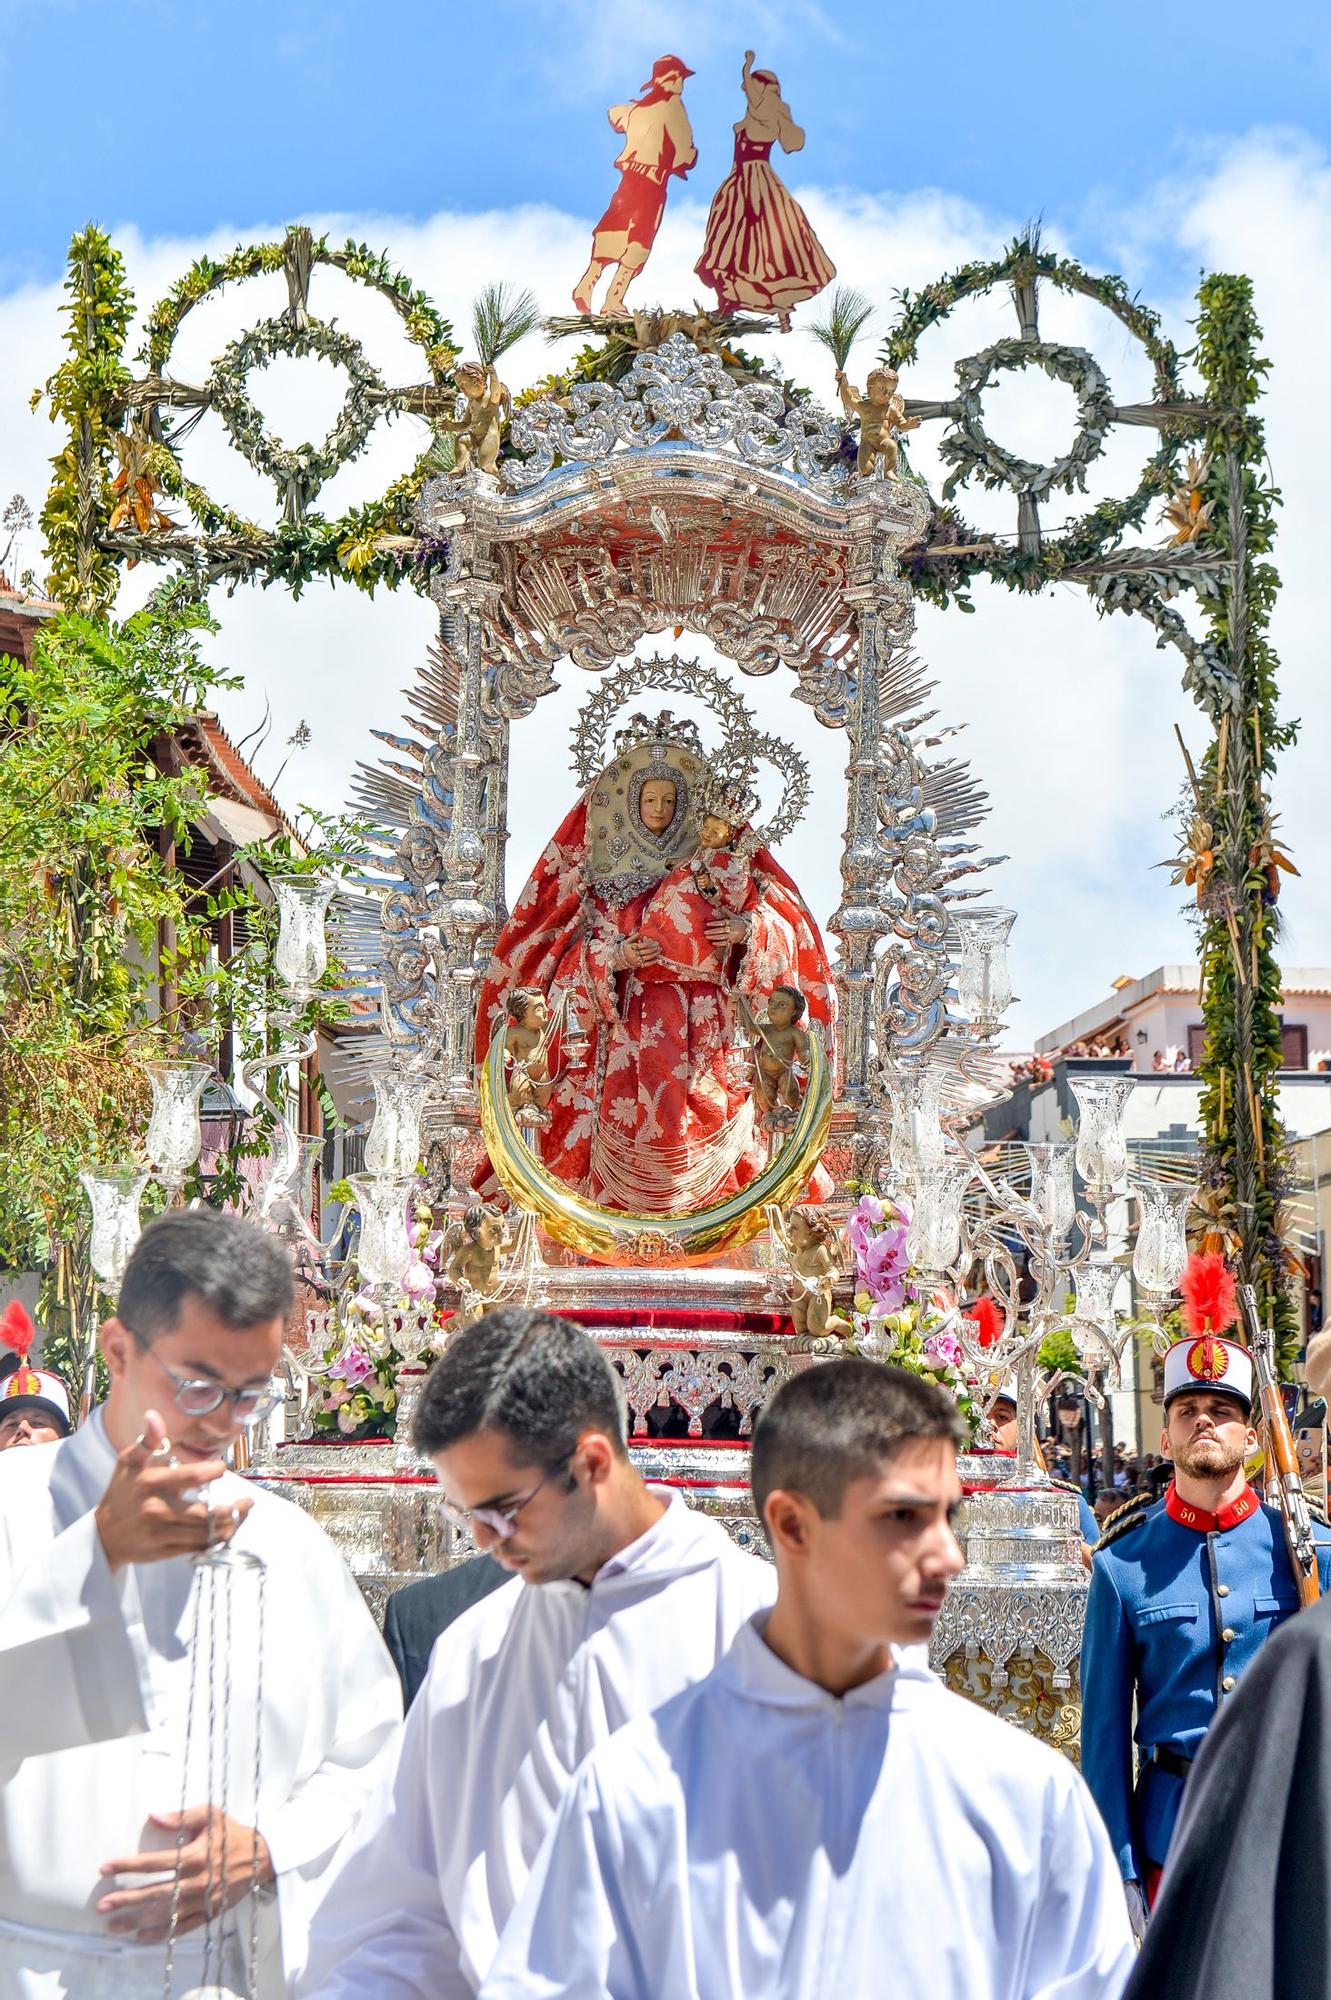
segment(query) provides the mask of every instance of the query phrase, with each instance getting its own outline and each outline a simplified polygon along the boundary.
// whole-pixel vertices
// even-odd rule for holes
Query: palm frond
[[[480,360],[485,365],[491,365],[535,328],[539,319],[539,309],[532,293],[526,289],[517,290],[504,283],[483,286],[473,304],[473,336]]]
[[[831,352],[838,371],[844,369],[855,340],[872,315],[873,307],[863,294],[850,286],[838,285],[832,293],[823,319],[810,323],[807,330]]]

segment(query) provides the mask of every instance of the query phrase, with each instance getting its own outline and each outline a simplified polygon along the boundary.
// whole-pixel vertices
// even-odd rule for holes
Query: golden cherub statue
[[[801,1206],[792,1211],[786,1224],[786,1247],[793,1276],[789,1306],[799,1348],[819,1352],[832,1352],[850,1328],[849,1322],[832,1312],[833,1283],[841,1268],[836,1251],[838,1232],[834,1217],[817,1206]]]
[[[460,1222],[451,1226],[441,1247],[441,1274],[458,1287],[462,1301],[457,1321],[463,1325],[480,1316],[502,1287],[502,1260],[514,1246],[501,1212],[494,1204],[478,1203],[466,1208]]]
[[[904,401],[898,391],[898,373],[893,367],[880,367],[869,372],[863,397],[850,383],[843,369],[837,369],[836,380],[842,403],[848,414],[859,417],[860,431],[856,462],[858,474],[867,477],[877,471],[883,477],[892,477],[897,469],[900,452],[898,436],[919,427],[920,418],[907,416]]]
[[[550,1009],[546,995],[535,987],[521,986],[510,989],[504,999],[507,1026],[505,1049],[508,1069],[507,1091],[510,1107],[528,1123],[543,1123],[553,1086],[548,1055],[552,1035]]]
[[[753,1095],[761,1110],[769,1115],[780,1107],[798,1111],[804,1092],[796,1069],[807,1068],[809,1057],[809,1031],[799,1025],[808,1008],[803,994],[793,985],[782,984],[772,988],[765,1013],[756,1019],[743,995],[736,995],[736,1004],[743,1027],[752,1040],[754,1056]]]
[[[474,460],[479,470],[493,476],[497,468],[504,424],[512,417],[511,393],[500,380],[493,364],[465,360],[456,366],[454,378],[457,389],[467,401],[464,416],[436,418],[436,428],[454,434],[456,438],[453,477],[459,477],[469,471]]]

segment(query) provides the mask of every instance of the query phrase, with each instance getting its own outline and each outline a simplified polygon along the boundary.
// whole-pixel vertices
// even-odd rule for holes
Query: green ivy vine
[[[1195,356],[1211,402],[1222,413],[1208,429],[1206,491],[1213,518],[1212,539],[1230,560],[1229,586],[1209,607],[1210,636],[1238,681],[1239,701],[1203,760],[1197,802],[1212,826],[1214,863],[1201,898],[1204,1053],[1200,1066],[1205,1147],[1204,1195],[1213,1225],[1233,1256],[1241,1279],[1254,1285],[1275,1330],[1282,1361],[1288,1369],[1298,1350],[1298,1330],[1280,1221],[1288,1181],[1287,1136],[1279,1116],[1275,1084],[1281,1063],[1281,975],[1276,956],[1281,868],[1273,859],[1274,832],[1268,787],[1280,751],[1295,742],[1296,724],[1281,721],[1277,704],[1277,660],[1268,632],[1280,579],[1270,559],[1279,494],[1268,477],[1264,427],[1256,409],[1268,370],[1248,277],[1217,273],[1202,280]]]
[[[122,260],[105,233],[90,224],[72,239],[65,288],[65,359],[44,386],[52,420],[67,426],[66,440],[52,461],[53,475],[41,516],[48,561],[47,593],[67,609],[91,616],[109,609],[119,584],[119,563],[101,544],[112,509],[113,439],[118,429],[117,398],[130,379],[122,353],[133,311],[133,298],[125,280]],[[37,390],[31,401],[36,409],[44,392]]]

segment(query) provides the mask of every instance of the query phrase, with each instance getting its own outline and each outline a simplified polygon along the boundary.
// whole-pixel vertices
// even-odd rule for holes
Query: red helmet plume
[[[1189,1258],[1180,1281],[1183,1324],[1188,1333],[1198,1336],[1223,1334],[1238,1318],[1237,1282],[1219,1253],[1193,1253]]]
[[[0,1317],[0,1338],[22,1359],[26,1359],[35,1338],[36,1329],[31,1318],[19,1300],[15,1298],[9,1301]]]

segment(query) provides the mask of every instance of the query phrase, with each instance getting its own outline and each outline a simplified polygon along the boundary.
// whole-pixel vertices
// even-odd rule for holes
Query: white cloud
[[[973,617],[921,607],[917,644],[935,679],[941,720],[969,725],[962,743],[993,802],[985,850],[1012,856],[993,889],[1022,913],[1013,948],[1021,1005],[1012,1016],[1012,1042],[1021,1045],[1101,996],[1113,977],[1188,957],[1191,936],[1159,861],[1170,849],[1162,819],[1182,776],[1173,723],[1197,745],[1204,731],[1179,685],[1181,662],[1140,620],[1100,619],[1072,586],[1032,600],[980,585]],[[1306,141],[1266,134],[1223,152],[1119,220],[1125,249],[1183,276],[1166,318],[1184,343],[1193,266],[1250,270],[1274,365],[1267,415],[1272,460],[1286,499],[1278,557],[1286,583],[1278,619],[1284,709],[1305,717],[1305,739],[1281,769],[1277,804],[1306,874],[1288,890],[1290,964],[1325,960],[1331,895],[1325,880],[1321,710],[1323,570],[1319,542],[1325,448],[1318,367],[1331,298],[1331,166]],[[332,808],[343,802],[354,763],[373,754],[372,726],[393,727],[433,626],[431,609],[408,591],[375,596],[316,587],[295,604],[278,588],[220,599],[216,655],[246,686],[223,703],[226,722],[240,735],[272,704],[273,728],[258,765],[271,774],[302,717],[315,738],[288,766],[283,795]],[[561,310],[586,256],[588,221],[536,205],[489,215],[311,217],[316,226],[381,244],[464,329],[478,285],[500,277],[532,286],[545,310]],[[1013,225],[941,190],[922,190],[892,201],[856,190],[801,189],[811,217],[843,274],[873,296],[882,327],[898,286],[916,287],[970,257],[996,254]],[[0,500],[17,487],[38,503],[56,433],[27,411],[27,393],[59,360],[58,288],[30,287],[0,297]],[[740,687],[767,726],[795,735],[815,759],[815,809],[786,854],[820,916],[836,904],[844,740],[814,727],[780,675]],[[570,799],[572,779],[552,749],[591,683],[569,668],[563,690],[515,732],[510,894]],[[195,380],[240,328],[285,303],[280,279],[236,289],[193,315],[176,353],[176,373]],[[1043,313],[1046,333],[1091,346],[1123,401],[1149,393],[1149,375],[1117,325],[1085,301],[1052,299]],[[1035,457],[1064,439],[1071,406],[1044,382],[1010,377],[987,405],[994,434]],[[318,276],[313,305],[361,336],[390,379],[408,380],[412,359],[387,307],[341,281]],[[1014,326],[1006,300],[969,303],[925,346],[909,386],[922,395],[948,392],[953,361]],[[706,201],[672,196],[643,297],[691,299]],[[166,242],[116,230],[140,304],[146,309],[203,248],[217,255],[261,228]],[[252,393],[288,440],[325,429],[336,398],[277,367],[252,378]],[[388,428],[323,496],[336,509],[378,491],[418,450],[419,426],[407,418]],[[207,419],[187,448],[192,470],[224,498],[271,517],[271,499]],[[1150,440],[1126,433],[1092,475],[1090,498],[1130,486]],[[782,369],[831,396],[830,362],[805,332],[775,349]],[[562,351],[532,336],[505,370],[516,387],[547,371]],[[1010,530],[1014,508],[1004,496],[969,495],[963,505],[981,528]],[[145,565],[128,580],[126,602],[139,600],[152,581]],[[915,461],[933,479],[937,454],[922,438]],[[862,369],[874,348],[870,335],[854,357]]]

